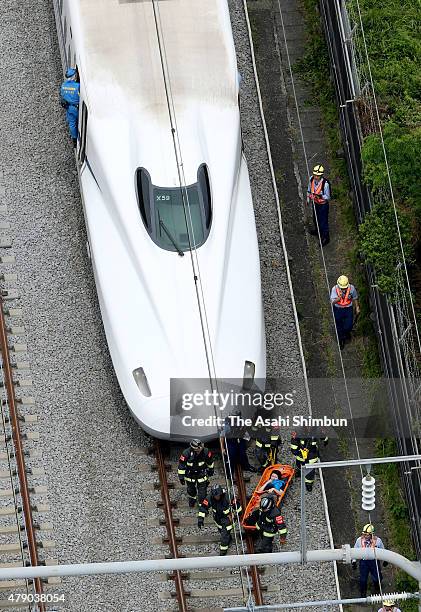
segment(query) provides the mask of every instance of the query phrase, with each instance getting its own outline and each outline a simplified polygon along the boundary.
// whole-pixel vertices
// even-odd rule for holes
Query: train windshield
[[[209,235],[212,217],[209,176],[206,165],[202,164],[198,171],[198,182],[185,188],[175,187],[160,187],[152,184],[149,173],[144,168],[139,168],[136,173],[137,193],[140,212],[144,223],[153,241],[163,249],[180,253],[202,245]]]
[[[176,250],[187,251],[191,246],[200,246],[204,241],[205,237],[197,184],[184,188],[167,188],[153,187],[153,203],[157,244],[167,250]]]

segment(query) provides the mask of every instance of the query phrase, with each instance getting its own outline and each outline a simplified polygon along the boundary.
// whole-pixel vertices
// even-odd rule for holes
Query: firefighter
[[[232,540],[232,531],[234,527],[233,522],[233,512],[241,513],[242,509],[241,506],[237,505],[235,499],[230,502],[227,492],[223,489],[221,485],[217,484],[211,486],[210,494],[204,499],[199,507],[198,514],[198,528],[201,529],[204,524],[204,518],[208,515],[210,510],[212,513],[212,517],[217,527],[220,534],[220,556],[226,555],[230,544]]]
[[[367,597],[368,578],[371,573],[373,584],[373,588],[377,594],[381,589],[381,584],[382,576],[379,563],[376,559],[363,559],[359,561],[359,568],[360,574],[359,579],[360,593],[361,597]],[[384,549],[384,545],[381,539],[374,535],[374,527],[371,523],[364,525],[362,530],[362,534],[356,541],[355,548],[377,548]],[[357,566],[356,560],[352,560],[352,566],[355,570]],[[382,566],[386,567],[389,562],[384,561]]]
[[[308,465],[316,464],[320,460],[320,455],[318,439],[314,437],[300,438],[302,437],[297,436],[296,432],[292,432],[291,442],[290,446],[292,453],[295,457],[296,461],[296,476],[301,478],[301,469],[303,464]],[[316,470],[313,469],[305,473],[305,482],[306,490],[310,492],[312,491],[315,479]],[[326,437],[322,439],[325,446],[328,444],[328,438]]]
[[[68,68],[65,75],[66,79],[61,86],[60,92],[61,104],[66,110],[66,118],[68,123],[69,129],[73,144],[76,148],[78,132],[79,101],[80,91],[80,81],[77,68]]]
[[[312,206],[313,215],[314,229],[309,231],[313,235],[318,236],[319,232],[322,246],[326,246],[330,242],[328,217],[329,213],[329,202],[331,198],[331,190],[329,181],[323,177],[324,169],[321,164],[317,164],[313,169],[313,173],[309,180],[307,192],[307,204]]]
[[[277,455],[280,442],[280,435],[268,427],[263,428],[259,427],[258,430],[258,437],[256,437],[255,442],[256,449],[255,451],[256,457],[260,465],[260,471],[264,471],[268,466],[277,463]]]
[[[229,472],[229,465],[233,474],[234,473],[238,464],[244,471],[257,472],[257,468],[250,464],[247,453],[247,444],[250,439],[250,436],[245,428],[235,425],[231,425],[230,418],[228,417],[224,421],[223,435],[224,439],[223,446],[223,454],[227,472]],[[232,416],[235,417],[241,417],[241,411],[235,411]]]
[[[179,459],[178,474],[180,482],[183,486],[187,482],[187,492],[189,500],[189,506],[193,507],[198,503],[200,505],[207,494],[209,479],[214,473],[214,465],[213,454],[209,449],[205,448],[203,442],[198,439],[193,439],[188,448],[184,450]]]
[[[347,276],[341,275],[337,280],[337,284],[332,288],[330,298],[333,310],[340,348],[342,350],[345,345],[345,341],[350,339],[354,321],[354,304],[355,306],[355,314],[358,316],[360,309],[357,292],[354,286],[350,284]]]
[[[273,545],[273,541],[276,535],[279,534],[281,543],[285,543],[287,530],[285,523],[280,511],[276,505],[274,495],[268,495],[261,498],[259,508],[251,514],[247,521],[247,525],[255,525],[258,539],[255,549],[257,553],[268,553],[272,552]]]

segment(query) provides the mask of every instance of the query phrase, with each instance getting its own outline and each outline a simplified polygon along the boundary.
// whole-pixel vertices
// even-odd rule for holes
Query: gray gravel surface
[[[45,499],[51,506],[46,518],[53,523],[56,548],[50,555],[65,563],[145,558],[158,552],[151,542],[158,531],[146,528],[147,518],[154,514],[145,502],[154,495],[143,486],[156,478],[138,468],[146,459],[136,451],[149,442],[130,417],[114,376],[101,323],[93,279],[85,248],[86,237],[74,161],[57,92],[62,79],[52,6],[49,0],[27,0],[18,7],[10,0],[3,0],[1,4],[0,63],[2,86],[0,96],[1,153],[0,166],[4,170],[2,204],[7,204],[13,229],[16,265],[29,347],[33,388],[41,438],[38,444],[47,476],[39,482],[49,486]],[[255,201],[260,246],[268,344],[268,372],[273,375],[302,376],[291,306],[277,226],[277,217],[250,63],[249,51],[240,1],[230,3],[240,68],[243,77],[242,108],[244,139]],[[148,576],[68,579],[55,589],[66,596],[65,611],[103,611],[136,612],[163,609],[156,591],[167,588]],[[313,597],[334,595],[333,573],[327,566],[283,569],[281,585],[283,601],[300,599],[310,592]],[[328,546],[326,529],[318,488],[313,493],[310,546]],[[291,498],[284,509],[291,533],[287,549],[298,547],[297,497]]]

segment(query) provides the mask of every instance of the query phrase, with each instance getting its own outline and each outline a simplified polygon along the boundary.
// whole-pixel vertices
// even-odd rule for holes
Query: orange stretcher
[[[261,477],[258,484],[255,489],[249,502],[248,503],[241,522],[244,529],[249,530],[254,530],[256,529],[255,525],[247,525],[246,521],[253,511],[259,507],[261,497],[266,493],[260,494],[256,492],[270,479],[271,472],[278,471],[286,481],[284,488],[280,491],[281,495],[277,497],[276,505],[279,507],[286,492],[294,476],[295,470],[292,466],[283,464],[275,464],[266,468]]]

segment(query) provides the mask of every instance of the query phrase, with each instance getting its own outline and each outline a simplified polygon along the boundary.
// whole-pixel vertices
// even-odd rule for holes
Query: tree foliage
[[[399,219],[406,252],[412,256],[413,246],[420,243],[421,227],[421,195],[419,187],[421,179],[421,0],[384,0],[380,3],[375,0],[359,0],[369,59],[382,125],[385,146],[395,200],[400,212]],[[394,269],[399,260],[396,220],[389,205],[382,204],[375,207],[360,229],[361,246],[368,260],[375,266],[379,276],[379,285],[383,291],[391,291],[395,282]],[[380,135],[376,133],[365,137],[362,148],[364,179],[377,200],[382,201],[389,187],[387,171]],[[349,9],[358,23],[356,0],[350,0]],[[364,73],[368,74],[368,65],[365,61],[365,54],[361,52]],[[361,50],[364,46],[359,32],[358,46]]]
[[[396,220],[393,205],[389,202],[382,204],[376,204],[359,227],[360,241],[360,248],[367,262],[373,265],[375,269],[379,290],[385,293],[393,293],[396,286],[397,276],[397,266],[402,260],[402,253],[396,226]],[[407,263],[412,262],[413,252],[411,241],[411,223],[409,215],[400,211],[398,215],[399,224],[404,247],[405,258]]]

